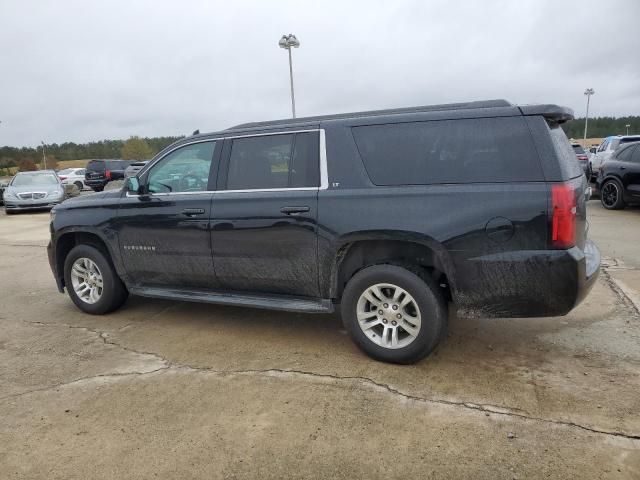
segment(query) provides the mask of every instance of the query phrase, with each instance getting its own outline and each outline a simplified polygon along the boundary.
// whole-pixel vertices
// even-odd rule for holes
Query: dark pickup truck
[[[560,124],[572,118],[571,110],[553,105],[516,106],[500,100],[249,123],[211,134],[199,134],[179,141],[162,151],[120,190],[71,199],[53,209],[49,259],[60,292],[66,288],[73,302],[86,313],[103,314],[119,308],[130,294],[169,299],[319,313],[340,309],[344,324],[357,345],[374,358],[397,363],[412,363],[431,352],[445,333],[449,304],[470,315],[518,317],[565,315],[588,294],[599,272],[600,254],[586,234],[586,179]]]

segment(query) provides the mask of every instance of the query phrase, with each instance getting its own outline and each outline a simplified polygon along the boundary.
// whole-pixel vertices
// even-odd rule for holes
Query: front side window
[[[187,145],[177,149],[167,155],[151,168],[148,177],[148,189],[150,193],[174,193],[207,191],[211,166],[215,145],[215,141]]]
[[[319,183],[319,163],[318,132],[304,132],[295,134],[285,134],[240,138],[234,139],[232,143],[228,169],[227,190],[244,190],[317,187]]]

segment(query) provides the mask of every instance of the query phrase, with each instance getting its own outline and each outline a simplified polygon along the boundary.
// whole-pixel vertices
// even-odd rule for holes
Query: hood
[[[57,210],[68,208],[84,207],[102,203],[109,203],[109,200],[117,199],[121,196],[122,192],[121,190],[111,190],[107,191],[99,192],[74,197],[66,199],[63,203],[53,208]]]

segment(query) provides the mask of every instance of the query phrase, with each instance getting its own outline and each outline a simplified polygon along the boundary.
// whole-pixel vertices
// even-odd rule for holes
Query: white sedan
[[[84,182],[85,180],[85,168],[69,168],[62,170],[57,173],[62,182],[63,185],[70,184],[74,184],[81,190],[87,188]]]

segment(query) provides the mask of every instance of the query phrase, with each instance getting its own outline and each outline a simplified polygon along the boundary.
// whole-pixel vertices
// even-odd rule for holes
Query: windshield
[[[17,174],[11,183],[11,186],[19,186],[42,185],[54,185],[58,184],[58,179],[56,175],[52,173],[39,173],[37,174]]]

